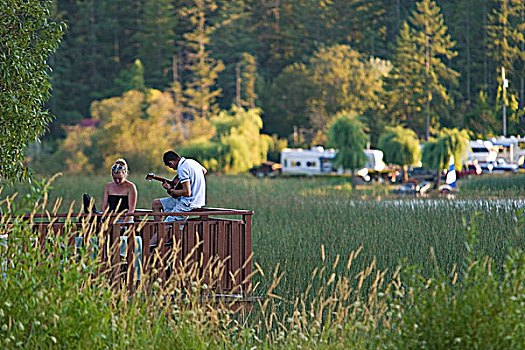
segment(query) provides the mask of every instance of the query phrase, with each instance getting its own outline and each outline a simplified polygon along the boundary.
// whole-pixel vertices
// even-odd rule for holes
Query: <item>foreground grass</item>
[[[15,265],[24,268],[0,283],[0,326],[3,333],[1,347],[116,348],[292,348],[467,348],[482,347],[519,349],[523,347],[525,266],[522,216],[516,210],[523,202],[504,200],[370,200],[367,193],[354,193],[344,179],[272,179],[258,180],[248,177],[221,177],[209,176],[208,205],[254,210],[254,246],[256,264],[261,267],[253,282],[259,285],[254,293],[265,297],[256,311],[240,324],[236,316],[196,302],[165,302],[168,290],[161,290],[130,301],[125,294],[111,292],[108,281],[101,278],[86,284],[89,279],[81,265],[63,265],[59,255],[47,256],[45,265],[36,250],[21,249],[9,243],[11,258],[24,263]],[[55,181],[52,196],[64,196],[63,206],[68,207],[72,200],[101,187],[106,178],[63,178]],[[164,194],[157,185],[137,182],[140,203],[148,203],[151,197]]]
[[[254,210],[253,235],[253,249],[255,253],[255,262],[265,271],[272,271],[278,265],[284,275],[275,292],[283,298],[285,305],[292,305],[295,298],[303,292],[309,284],[314,268],[330,268],[335,260],[347,261],[353,251],[361,250],[361,254],[353,262],[353,271],[362,271],[374,260],[377,268],[392,271],[400,264],[421,266],[422,272],[428,276],[432,275],[435,268],[448,269],[464,258],[463,239],[463,219],[469,220],[472,215],[479,212],[480,250],[483,254],[491,256],[499,265],[505,260],[505,245],[510,242],[514,246],[525,247],[525,236],[515,234],[517,224],[514,220],[514,212],[525,203],[518,199],[510,200],[503,197],[497,200],[473,198],[463,195],[457,201],[442,198],[428,199],[391,197],[387,187],[360,187],[354,192],[347,178],[292,178],[256,179],[250,176],[208,176],[208,206]],[[74,209],[81,210],[78,200],[84,192],[90,193],[100,204],[100,191],[107,178],[103,176],[86,177],[72,176],[62,176],[54,180],[49,202],[54,203],[57,197],[63,198],[61,211],[66,211],[75,200]],[[137,186],[139,194],[138,207],[148,208],[152,199],[166,195],[159,183],[131,177]],[[255,293],[263,296],[272,282],[272,276],[257,275],[254,283],[259,286]],[[494,181],[492,177],[480,177],[461,184],[461,189],[476,187],[479,181]],[[344,269],[344,264],[339,264],[334,271],[340,274]],[[505,188],[506,181],[523,181],[502,178],[504,185],[495,188]]]

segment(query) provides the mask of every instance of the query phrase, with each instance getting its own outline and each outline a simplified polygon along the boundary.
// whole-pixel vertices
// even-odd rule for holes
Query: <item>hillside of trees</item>
[[[271,149],[278,139],[287,140],[289,146],[307,146],[326,143],[328,126],[338,112],[349,111],[358,113],[374,147],[387,127],[400,125],[412,129],[422,141],[436,135],[441,128],[467,129],[472,138],[502,135],[502,107],[506,108],[507,134],[524,134],[525,74],[525,2],[514,0],[445,0],[439,1],[377,0],[115,0],[56,0],[53,16],[69,26],[59,49],[51,59],[53,88],[48,107],[55,117],[45,138],[48,153],[63,149],[72,132],[81,133],[85,125],[101,126],[100,109],[105,100],[130,98],[129,92],[133,91],[144,100],[133,117],[147,123],[150,91],[164,96],[165,117],[154,117],[177,132],[165,137],[163,144],[184,144],[192,151],[201,140],[208,152],[223,152],[226,146],[218,147],[217,119],[221,115],[255,115],[262,120],[261,132],[274,136],[257,142],[255,153]],[[502,66],[509,84],[502,90]],[[226,166],[227,158],[216,156],[214,160]],[[84,150],[73,163],[79,164],[86,155]],[[69,153],[80,146],[76,143],[65,150]]]

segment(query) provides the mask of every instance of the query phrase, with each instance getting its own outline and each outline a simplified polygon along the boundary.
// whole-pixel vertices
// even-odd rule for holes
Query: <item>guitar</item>
[[[182,189],[182,184],[177,176],[172,180],[157,176],[156,175],[155,173],[148,173],[145,179],[149,181],[154,180],[155,180],[168,183],[171,187],[177,189],[177,190]]]

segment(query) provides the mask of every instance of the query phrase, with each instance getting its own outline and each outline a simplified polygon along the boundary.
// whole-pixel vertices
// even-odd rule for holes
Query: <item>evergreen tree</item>
[[[485,28],[482,24],[484,15],[483,6],[479,6],[479,0],[460,0],[458,1],[450,1],[446,8],[449,15],[449,23],[450,33],[457,43],[455,47],[458,53],[457,57],[452,63],[452,67],[460,73],[459,88],[460,97],[467,108],[471,108],[476,101],[476,95],[479,90],[486,90],[485,82],[483,76],[483,67],[487,49],[483,40]]]
[[[256,86],[257,74],[257,64],[254,56],[247,53],[242,53],[242,60],[240,63],[241,76],[242,96],[240,96],[241,105],[252,109],[255,108],[255,101],[257,98]]]
[[[138,54],[145,67],[147,85],[156,88],[163,88],[169,85],[171,81],[171,74],[168,74],[172,67],[172,57],[176,55],[175,34],[175,29],[178,23],[175,9],[171,0],[144,0],[139,30],[134,37],[139,44]]]
[[[361,52],[376,56],[383,57],[387,54],[386,29],[386,23],[385,19],[386,11],[385,1],[381,0],[376,0],[372,1],[368,0],[347,0],[345,5],[349,7],[348,11],[352,14],[347,21],[342,17],[340,23],[348,23],[348,27],[344,29],[349,42],[353,47]],[[339,11],[339,16],[343,15]]]
[[[457,81],[458,73],[446,65],[445,59],[451,59],[457,54],[453,50],[454,43],[448,34],[439,8],[432,0],[423,0],[417,4],[417,10],[413,12],[409,19],[410,25],[405,23],[397,40],[397,45],[393,63],[394,68],[387,81],[390,90],[387,95],[388,111],[393,121],[404,123],[412,128],[420,135],[424,135],[427,140],[430,134],[430,128],[439,125],[440,117],[448,113],[448,108],[453,102],[446,87],[450,84],[455,85]]]
[[[463,124],[472,134],[476,139],[483,139],[498,136],[500,128],[497,124],[496,109],[488,102],[487,94],[482,91],[480,91],[473,108],[466,114],[465,112]]]
[[[243,56],[245,53],[251,55],[256,52],[259,43],[256,39],[255,30],[251,23],[252,19],[252,13],[253,1],[237,0],[222,0],[218,2],[218,8],[217,13],[213,15],[216,29],[211,35],[209,46],[213,58],[222,61],[225,68],[221,73],[217,80],[217,85],[221,87],[222,93],[217,99],[221,109],[229,109],[233,103],[237,103],[238,94],[237,89],[238,85],[244,85],[244,82],[240,82],[244,70],[242,66]]]
[[[265,112],[264,117],[264,131],[269,134],[276,134],[282,137],[288,137],[296,129],[310,129],[310,120],[304,116],[309,116],[309,108],[308,101],[314,96],[315,86],[310,73],[305,64],[296,63],[284,69],[282,73],[277,76],[269,86],[261,91],[262,108]],[[295,142],[293,146],[298,146]]]
[[[215,31],[216,27],[207,21],[210,13],[216,11],[217,5],[211,0],[193,0],[194,6],[183,9],[183,14],[190,22],[194,27],[193,31],[184,34],[184,36],[187,52],[188,68],[192,75],[188,83],[184,92],[188,109],[193,116],[198,116],[202,118],[208,118],[216,111],[216,98],[221,95],[221,90],[215,84],[219,74],[224,68],[222,61],[217,61],[210,56],[210,52],[207,49],[210,39],[210,35]]]
[[[501,67],[504,67],[507,73],[507,78],[512,81],[514,77],[516,82],[520,81],[520,83],[509,86],[510,93],[519,91],[520,95],[520,103],[522,107],[524,103],[523,99],[524,89],[523,85],[525,77],[523,71],[525,59],[525,3],[521,0],[497,0],[497,6],[489,17],[489,24],[488,28],[490,53],[498,67],[498,71],[501,72]]]

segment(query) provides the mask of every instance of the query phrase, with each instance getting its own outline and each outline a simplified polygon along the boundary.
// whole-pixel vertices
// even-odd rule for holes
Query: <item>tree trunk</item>
[[[408,181],[408,165],[403,165],[402,170],[403,168],[403,173],[404,183],[407,183]]]
[[[436,176],[434,185],[434,189],[438,189],[440,184],[441,176],[441,170],[437,170],[436,172]]]

